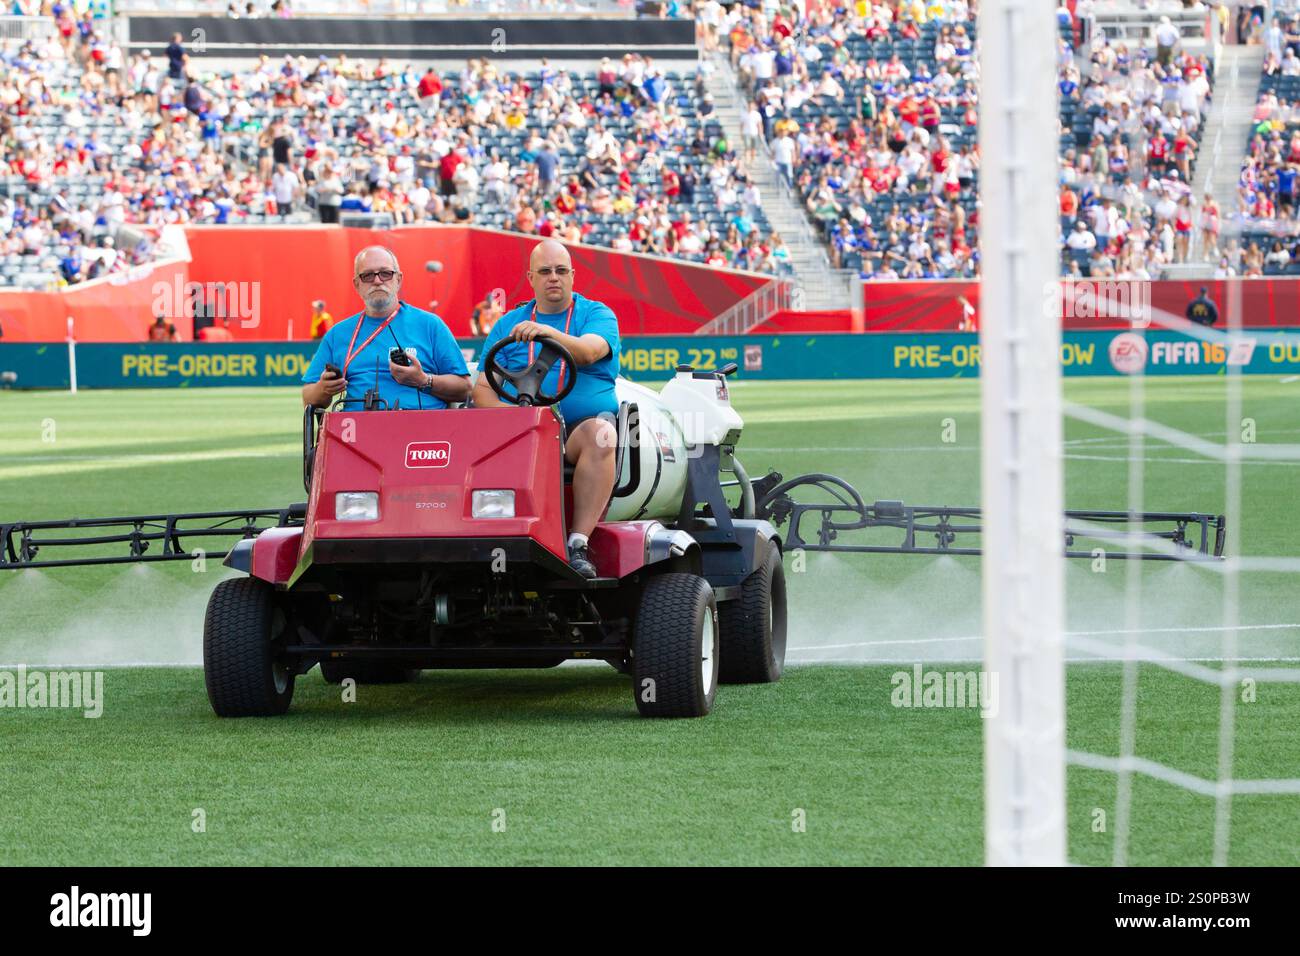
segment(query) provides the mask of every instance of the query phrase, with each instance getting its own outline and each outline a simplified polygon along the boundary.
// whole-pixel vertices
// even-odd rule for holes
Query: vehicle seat
[[[638,428],[639,424],[636,404],[624,401],[620,404],[615,423],[617,438],[615,454],[616,494],[622,479],[625,451],[629,444],[630,429]],[[563,480],[566,485],[572,484],[574,466],[566,458],[563,462]]]

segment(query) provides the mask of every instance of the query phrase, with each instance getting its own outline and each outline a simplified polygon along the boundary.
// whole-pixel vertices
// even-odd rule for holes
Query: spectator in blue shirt
[[[551,141],[547,140],[535,160],[538,170],[538,179],[543,195],[550,195],[554,188],[556,179],[556,174],[559,163],[559,158],[554,145]]]
[[[1297,176],[1296,167],[1288,164],[1280,167],[1277,172],[1277,203],[1278,211],[1291,210],[1295,204],[1295,195]]]
[[[184,36],[178,32],[173,34],[171,42],[165,50],[169,61],[168,74],[171,79],[178,80],[183,77],[184,64],[186,55],[182,41]]]
[[[666,88],[664,79],[655,71],[651,71],[642,82],[642,92],[650,103],[657,105],[663,98]]]

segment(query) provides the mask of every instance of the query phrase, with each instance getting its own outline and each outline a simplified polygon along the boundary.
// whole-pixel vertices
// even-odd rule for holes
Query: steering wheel
[[[513,339],[503,338],[490,349],[483,360],[483,371],[491,388],[500,399],[509,403],[522,406],[550,406],[558,403],[570,394],[577,381],[576,363],[567,349],[556,341],[547,336],[533,340],[539,345],[537,357],[527,368],[517,372],[509,371],[497,363],[496,358],[498,352],[507,345],[516,344]],[[540,391],[544,381],[557,360],[563,360],[567,365],[564,386],[558,395],[548,395]],[[513,397],[504,390],[505,382],[512,385],[516,393]]]

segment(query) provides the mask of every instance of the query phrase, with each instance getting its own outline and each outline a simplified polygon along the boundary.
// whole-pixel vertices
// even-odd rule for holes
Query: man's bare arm
[[[347,391],[348,383],[341,375],[333,375],[327,370],[317,382],[307,384],[302,387],[302,395],[304,406],[326,407],[338,393]]]
[[[473,390],[473,403],[476,408],[499,407],[504,405],[489,385],[485,372],[481,372]]]
[[[429,375],[429,390],[437,397],[448,402],[458,402],[463,401],[470,395],[470,383],[468,375],[447,374]]]

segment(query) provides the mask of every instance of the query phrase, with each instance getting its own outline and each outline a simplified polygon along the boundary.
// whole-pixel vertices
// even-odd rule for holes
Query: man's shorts
[[[566,446],[570,434],[579,426],[585,422],[594,418],[599,418],[611,422],[609,423],[617,428],[617,416],[610,413],[603,413],[593,416],[586,416],[578,419],[572,422],[564,422],[562,426],[562,440]]]

